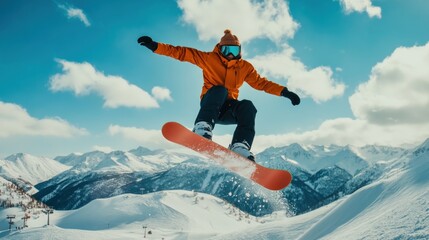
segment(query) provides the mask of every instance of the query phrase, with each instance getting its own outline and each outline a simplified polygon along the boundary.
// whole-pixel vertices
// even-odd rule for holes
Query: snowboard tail
[[[270,190],[280,190],[288,186],[292,180],[292,176],[289,171],[268,168],[251,161],[212,141],[194,133],[179,123],[175,122],[168,122],[162,126],[162,133],[165,138],[170,141],[193,150],[215,161],[221,165],[240,175],[249,179]]]

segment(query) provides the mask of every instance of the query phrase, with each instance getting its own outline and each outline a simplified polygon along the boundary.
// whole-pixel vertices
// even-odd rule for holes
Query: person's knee
[[[248,113],[252,115],[256,115],[257,111],[257,110],[253,103],[249,100],[242,100],[241,103],[242,106],[241,107],[242,111]]]
[[[246,125],[253,126],[255,123],[255,121],[257,110],[253,103],[251,101],[247,100],[242,100],[240,103],[240,105],[237,110],[237,117],[238,123],[242,125]]]

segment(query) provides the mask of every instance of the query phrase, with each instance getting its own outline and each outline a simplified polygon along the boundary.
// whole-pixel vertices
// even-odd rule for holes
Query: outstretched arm
[[[168,44],[160,43],[154,41],[149,36],[143,36],[138,39],[139,44],[146,47],[155,53],[171,57],[181,61],[185,61],[200,66],[204,63],[207,57],[208,53],[200,51],[196,49],[185,47],[177,46],[173,46]]]
[[[272,94],[285,97],[291,100],[292,105],[299,105],[300,103],[300,97],[295,93],[288,90],[287,87],[282,86],[278,84],[268,80],[265,78],[260,76],[253,67],[254,66],[249,65],[251,70],[245,80],[249,85],[258,90],[261,90],[266,92]]]

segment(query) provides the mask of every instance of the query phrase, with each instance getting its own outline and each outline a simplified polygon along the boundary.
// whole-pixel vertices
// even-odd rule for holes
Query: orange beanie
[[[236,36],[231,33],[231,30],[227,29],[224,32],[225,34],[221,39],[219,43],[220,46],[225,45],[238,45],[239,47],[240,43],[239,40]]]

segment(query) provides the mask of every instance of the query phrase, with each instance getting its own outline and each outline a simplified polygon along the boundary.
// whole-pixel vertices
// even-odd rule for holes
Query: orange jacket
[[[265,78],[261,77],[250,63],[242,59],[229,61],[221,55],[218,45],[217,44],[212,52],[205,52],[195,49],[186,47],[174,46],[168,44],[158,43],[158,47],[155,51],[155,53],[171,57],[181,61],[189,62],[200,67],[203,71],[204,84],[202,89],[201,98],[212,86],[224,86],[228,91],[228,99],[238,99],[239,89],[242,85],[244,81],[257,90],[261,90],[274,95],[280,96],[284,87],[280,85],[270,81]]]

